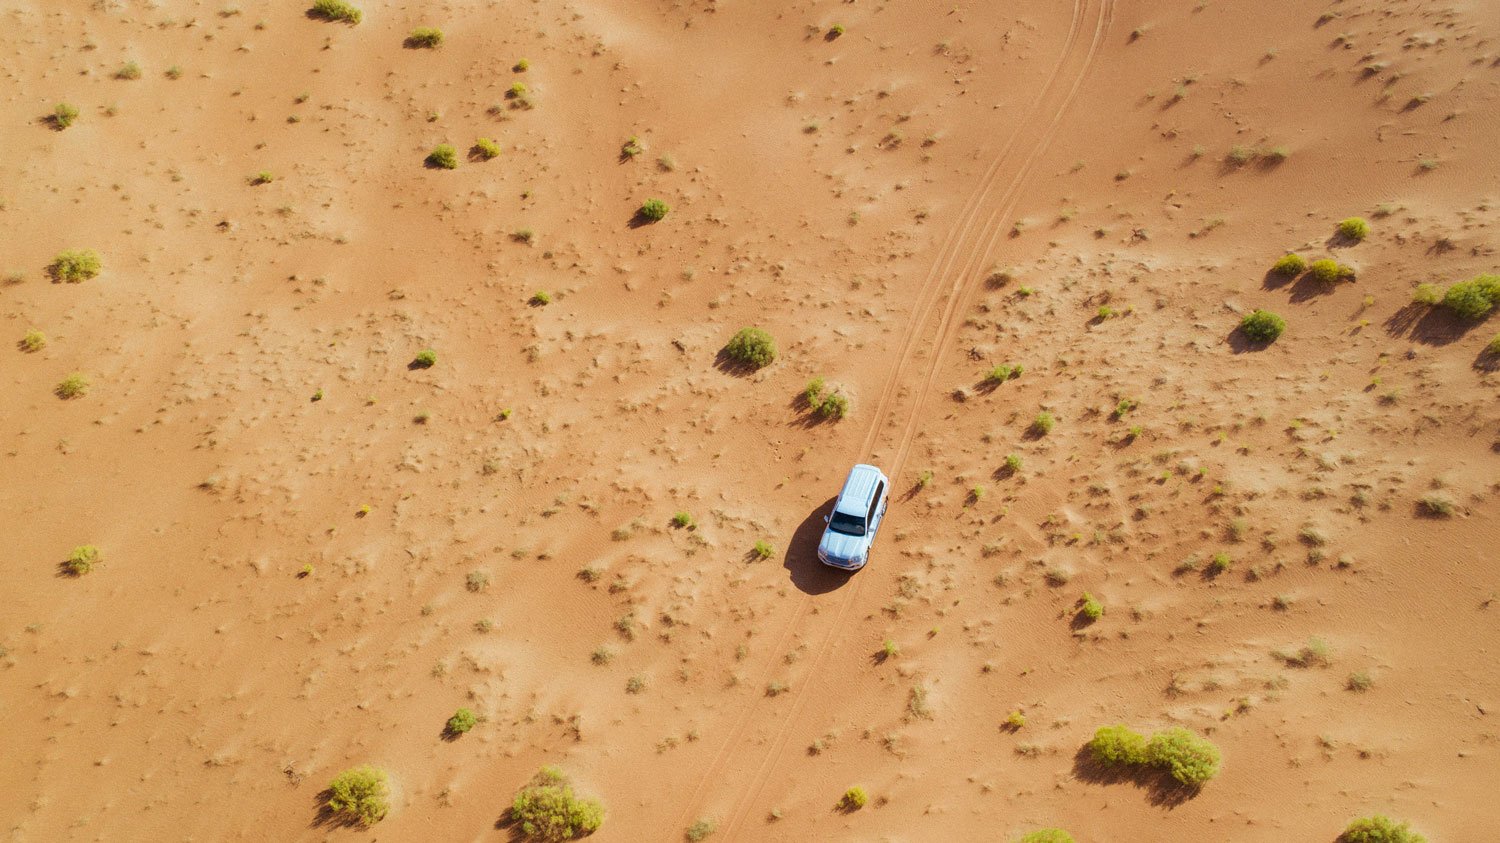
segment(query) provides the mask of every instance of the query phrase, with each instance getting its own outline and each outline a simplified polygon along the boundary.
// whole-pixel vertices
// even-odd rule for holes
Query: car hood
[[[820,554],[827,557],[840,560],[853,560],[863,557],[866,548],[865,537],[852,536],[825,528],[819,547]]]

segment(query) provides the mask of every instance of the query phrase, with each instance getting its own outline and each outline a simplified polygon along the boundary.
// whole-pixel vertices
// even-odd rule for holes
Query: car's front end
[[[850,571],[860,570],[868,561],[868,546],[863,537],[848,535],[832,529],[826,529],[818,547],[818,558],[823,564],[843,570]]]

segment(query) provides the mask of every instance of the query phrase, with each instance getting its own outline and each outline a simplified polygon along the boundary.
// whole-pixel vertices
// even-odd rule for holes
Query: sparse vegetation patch
[[[443,33],[440,29],[429,27],[420,27],[413,30],[405,40],[404,45],[409,48],[418,49],[424,48],[431,49],[438,47],[443,43],[444,37]]]
[[[575,793],[567,776],[558,768],[549,766],[541,769],[526,786],[515,795],[510,808],[510,817],[516,822],[518,830],[525,839],[555,843],[591,834],[603,826],[604,806],[596,799],[580,797]]]
[[[1411,829],[1408,823],[1394,820],[1381,814],[1368,817],[1355,819],[1348,825],[1339,839],[1338,843],[1426,843],[1427,838]]]
[[[308,13],[310,17],[332,22],[344,22],[357,25],[362,19],[362,10],[345,0],[316,0]]]
[[[389,787],[388,774],[383,770],[367,764],[341,772],[328,786],[327,807],[331,814],[348,823],[370,826],[384,818],[389,809]]]
[[[724,354],[732,361],[755,369],[762,368],[774,361],[777,354],[776,344],[770,334],[758,327],[746,327],[737,332],[723,349]]]
[[[102,269],[102,263],[97,253],[89,248],[80,250],[69,250],[59,253],[47,269],[53,280],[70,283],[77,283],[97,277]]]

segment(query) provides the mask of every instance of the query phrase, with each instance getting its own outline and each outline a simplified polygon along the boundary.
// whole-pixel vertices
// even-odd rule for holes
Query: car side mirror
[[[824,519],[825,523],[830,523],[831,521],[831,516],[825,514]]]

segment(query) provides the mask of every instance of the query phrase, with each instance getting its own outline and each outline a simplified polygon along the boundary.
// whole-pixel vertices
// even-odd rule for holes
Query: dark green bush
[[[372,825],[382,819],[389,810],[389,788],[388,777],[385,771],[368,765],[364,765],[341,772],[329,785],[327,807],[333,815],[351,823]]]
[[[362,19],[362,11],[345,0],[316,0],[309,11],[309,16],[328,21],[340,21],[358,25]]]
[[[1500,302],[1500,275],[1481,275],[1471,280],[1457,283],[1449,287],[1442,299],[1442,304],[1462,318],[1476,320],[1483,318]]]
[[[412,364],[419,368],[431,368],[435,363],[437,358],[434,350],[429,348],[421,351],[416,355]]]
[[[640,206],[639,213],[642,218],[653,221],[659,221],[665,217],[670,210],[670,206],[661,200],[653,198],[649,198]]]
[[[1107,765],[1139,765],[1147,762],[1147,738],[1123,725],[1100,727],[1087,745],[1095,761]]]
[[[1074,838],[1065,830],[1057,828],[1045,828],[1030,832],[1020,838],[1016,843],[1075,843]]]
[[[457,150],[450,144],[440,144],[432,150],[425,160],[427,164],[435,168],[454,169],[458,167],[458,157]]]
[[[1339,839],[1339,843],[1426,843],[1427,838],[1411,829],[1408,823],[1397,821],[1382,815],[1375,815],[1370,817],[1354,819],[1347,827]]]
[[[1332,283],[1346,279],[1352,279],[1355,271],[1350,267],[1329,258],[1324,258],[1312,262],[1308,267],[1311,275],[1315,280],[1324,283]]]
[[[1056,419],[1050,412],[1042,411],[1037,415],[1032,424],[1030,429],[1036,435],[1040,436],[1049,434],[1055,426]]]
[[[1337,227],[1338,234],[1350,240],[1361,241],[1369,235],[1370,231],[1369,223],[1365,219],[1358,217],[1353,217],[1342,220]]]
[[[1271,268],[1271,273],[1285,277],[1295,277],[1307,270],[1307,261],[1301,256],[1295,253],[1288,253],[1278,260]]]
[[[773,362],[778,352],[774,340],[768,332],[756,327],[746,327],[737,332],[726,345],[723,350],[727,357],[738,363],[758,369]]]
[[[478,717],[473,711],[461,706],[446,723],[446,731],[450,734],[456,735],[463,734],[471,730],[478,723]]]
[[[550,843],[572,839],[592,833],[601,827],[604,813],[602,804],[596,800],[579,797],[575,794],[567,777],[556,767],[544,767],[515,795],[511,808],[511,816],[516,822],[521,833],[525,838]]]
[[[65,102],[56,104],[51,120],[54,126],[60,129],[65,129],[71,126],[76,120],[79,115],[79,109]]]
[[[1276,340],[1285,331],[1286,323],[1282,318],[1270,311],[1255,310],[1244,317],[1240,325],[1240,329],[1244,335],[1253,341],[1267,343]]]
[[[101,272],[102,264],[98,254],[90,249],[69,250],[59,253],[47,269],[54,280],[75,283],[94,278]]]
[[[404,45],[409,48],[435,48],[441,45],[444,39],[444,35],[440,29],[429,27],[420,27],[413,30],[405,40]]]
[[[1217,747],[1211,742],[1182,727],[1171,727],[1152,736],[1146,747],[1147,762],[1168,772],[1179,782],[1190,787],[1201,786],[1219,773],[1221,765],[1221,756]]]
[[[1099,620],[1102,616],[1104,612],[1104,607],[1102,603],[1090,593],[1085,592],[1079,602],[1079,614],[1090,623]]]

